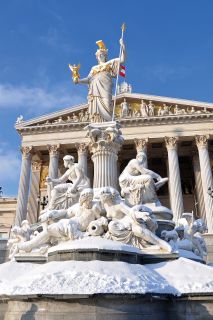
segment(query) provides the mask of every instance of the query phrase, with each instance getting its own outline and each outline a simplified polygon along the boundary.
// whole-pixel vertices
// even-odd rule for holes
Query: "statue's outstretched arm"
[[[152,177],[153,178],[158,180],[159,181],[163,178],[158,174],[151,170],[147,169],[146,168],[148,175],[149,173]]]
[[[69,176],[69,170],[67,170],[60,178],[56,179],[55,179],[48,177],[46,179],[47,183],[50,182],[52,182],[56,184],[63,183],[67,181]]]
[[[85,77],[87,78],[77,79],[79,80],[75,83],[82,84],[89,84],[89,77]]]

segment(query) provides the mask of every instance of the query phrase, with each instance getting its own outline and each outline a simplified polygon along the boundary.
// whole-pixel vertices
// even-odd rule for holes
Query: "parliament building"
[[[159,199],[163,205],[172,209],[175,222],[179,219],[183,212],[193,212],[195,218],[203,218],[207,225],[209,238],[213,231],[213,199],[211,195],[212,181],[213,147],[213,104],[203,102],[152,95],[133,93],[130,85],[124,82],[118,87],[115,112],[115,120],[120,122],[122,131],[125,141],[118,155],[118,176],[122,171],[128,162],[136,156],[137,151],[144,151],[147,155],[147,167],[165,177],[169,177],[169,183],[164,185],[158,192]],[[29,120],[18,119],[15,127],[21,137],[22,162],[16,212],[16,223],[20,224],[22,220],[28,219],[30,223],[37,223],[40,212],[48,202],[48,192],[46,182],[46,178],[48,174],[55,179],[64,173],[63,157],[68,154],[73,155],[76,161],[81,163],[93,186],[93,162],[88,148],[89,140],[85,127],[91,122],[96,122],[95,117],[91,118],[88,112],[88,106],[86,102],[85,104],[74,106]]]

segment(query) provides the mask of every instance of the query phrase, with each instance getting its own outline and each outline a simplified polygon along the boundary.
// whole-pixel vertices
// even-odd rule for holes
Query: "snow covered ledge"
[[[180,258],[172,261],[146,265],[140,265],[114,261],[77,261],[49,262],[44,264],[8,262],[0,266],[0,295],[1,301],[8,301],[8,307],[5,315],[7,320],[18,319],[25,315],[27,319],[40,319],[44,317],[48,320],[57,319],[74,320],[91,319],[110,319],[116,320],[125,319],[147,319],[151,317],[156,320],[175,319],[188,319],[198,320],[212,319],[213,313],[213,268],[184,258]],[[6,306],[0,303],[0,312]]]

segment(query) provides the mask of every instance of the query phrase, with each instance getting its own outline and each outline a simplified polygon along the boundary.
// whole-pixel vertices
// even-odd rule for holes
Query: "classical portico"
[[[174,216],[174,221],[178,220],[184,211],[193,211],[196,217],[201,217],[207,221],[209,233],[213,233],[213,201],[206,191],[212,186],[213,134],[213,104],[187,100],[131,93],[127,91],[118,95],[116,105],[116,120],[119,120],[125,141],[123,145],[119,147],[115,154],[118,159],[118,173],[112,173],[117,175],[122,172],[128,161],[141,151],[147,154],[149,169],[154,170],[164,177],[169,176],[169,184],[161,188],[158,194],[162,203],[172,209]],[[27,216],[27,211],[32,222],[36,222],[40,211],[39,204],[36,199],[47,195],[49,191],[45,183],[45,177],[49,174],[53,179],[64,172],[62,159],[65,154],[71,154],[81,163],[85,171],[90,178],[92,186],[98,182],[93,180],[94,161],[99,157],[95,146],[89,146],[89,140],[84,129],[91,120],[87,112],[88,104],[83,104],[77,107],[73,107],[27,121],[23,121],[16,125],[16,129],[22,135],[22,148],[23,156],[17,208],[16,222],[20,224]],[[124,98],[128,104],[129,113],[125,117],[121,117],[121,108]],[[140,112],[142,99],[146,109],[146,114]]]

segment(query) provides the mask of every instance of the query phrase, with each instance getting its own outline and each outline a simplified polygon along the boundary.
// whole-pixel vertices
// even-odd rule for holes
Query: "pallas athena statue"
[[[88,76],[84,78],[80,79],[80,76],[78,72],[80,65],[76,66],[69,65],[70,68],[73,74],[73,80],[75,84],[88,84],[88,109],[92,122],[98,122],[111,121],[112,119],[113,108],[112,99],[112,94],[113,80],[117,75],[119,71],[119,65],[125,62],[126,55],[125,51],[125,47],[122,37],[120,40],[121,51],[120,58],[111,59],[107,62],[108,50],[102,40],[97,41],[96,43],[99,47],[95,54],[98,62],[98,65],[93,66]]]

